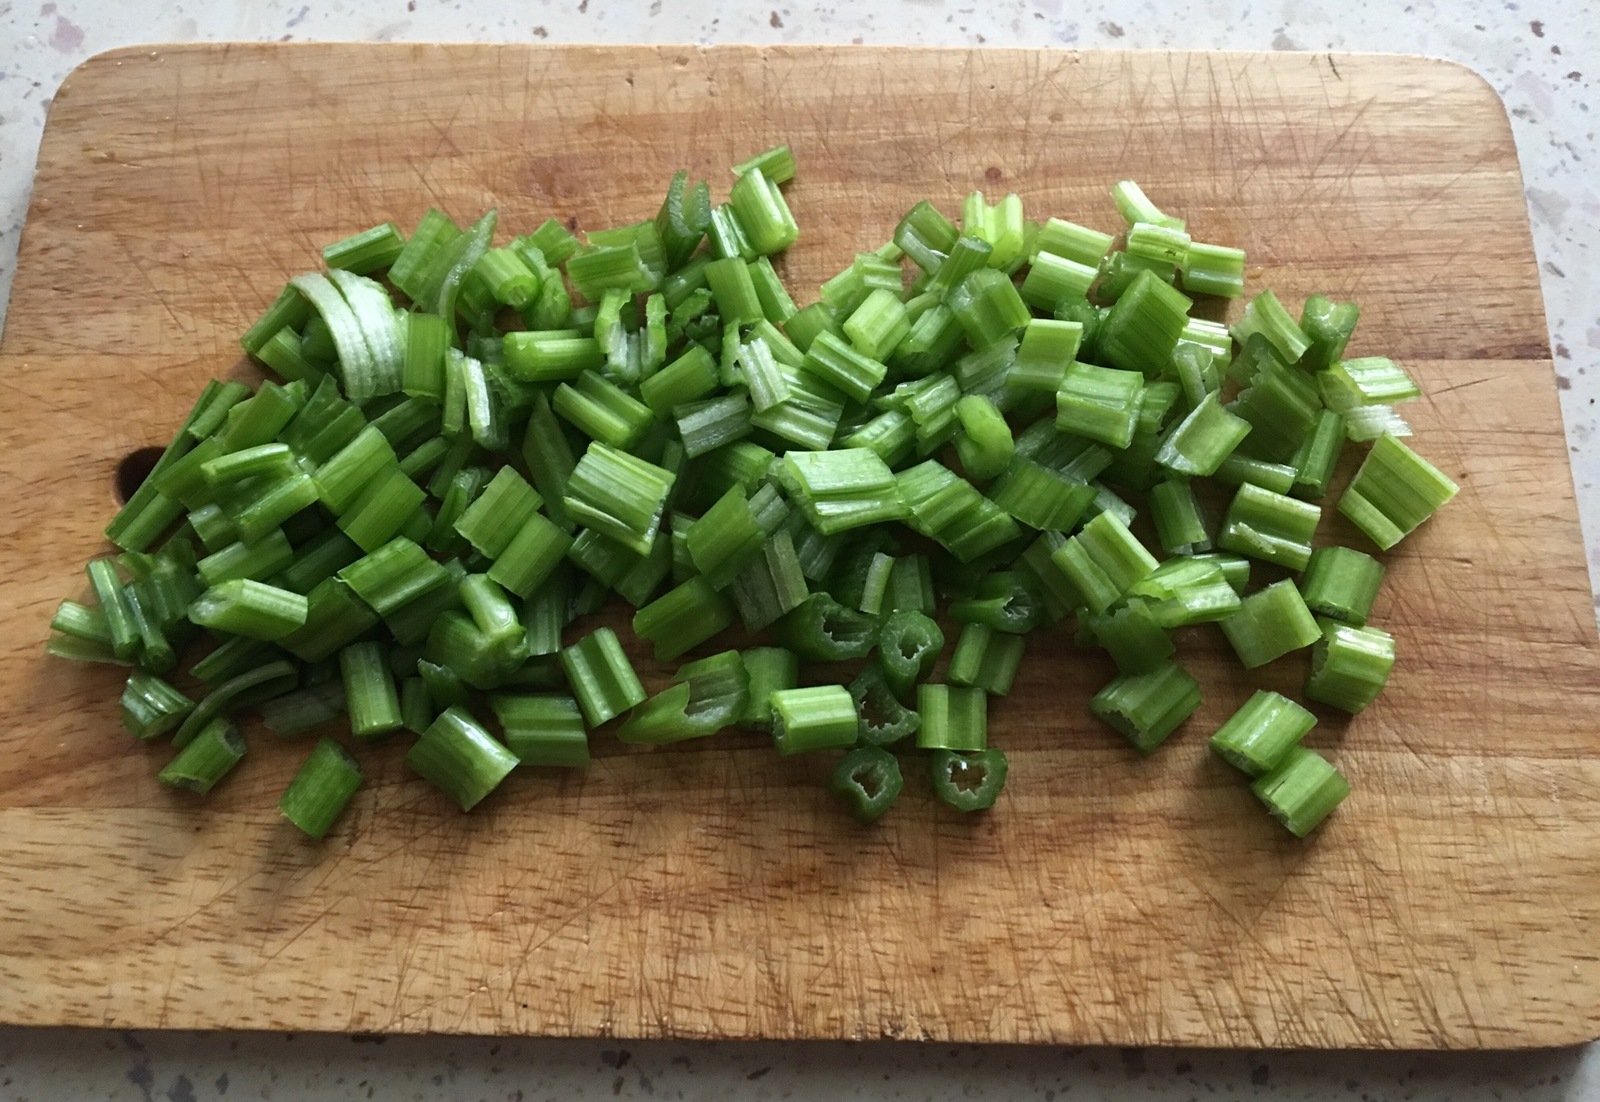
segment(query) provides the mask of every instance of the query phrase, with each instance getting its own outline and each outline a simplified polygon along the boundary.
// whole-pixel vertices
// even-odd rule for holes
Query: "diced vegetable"
[[[1192,315],[1192,296],[1242,297],[1248,273],[1242,249],[1202,241],[1128,179],[1110,189],[1127,229],[1122,238],[1058,218],[1029,219],[1020,194],[964,196],[958,223],[921,201],[799,306],[774,261],[801,233],[783,189],[797,174],[795,151],[781,144],[736,164],[725,203],[680,171],[645,220],[577,233],[554,218],[497,246],[495,210],[466,227],[431,209],[409,235],[385,222],[326,246],[323,271],[296,276],[240,341],[246,352],[284,382],[208,383],[161,458],[105,532],[121,553],[88,564],[92,602],[63,601],[51,618],[50,654],[131,667],[121,694],[123,723],[138,740],[173,739],[162,783],[205,793],[245,756],[235,715],[253,708],[281,739],[339,724],[363,745],[405,728],[417,736],[406,761],[465,810],[477,805],[519,764],[571,768],[590,762],[590,731],[621,716],[617,738],[644,746],[712,736],[732,726],[769,730],[779,754],[841,750],[829,787],[859,821],[875,822],[903,792],[900,753],[924,751],[935,797],[964,812],[994,805],[1009,763],[990,743],[989,703],[1011,692],[1032,630],[1074,617],[1079,643],[1104,650],[1119,671],[1088,709],[1147,755],[1199,708],[1202,687],[1176,660],[1192,625],[1217,623],[1246,669],[1312,647],[1304,697],[1359,714],[1387,685],[1396,639],[1367,623],[1386,568],[1362,551],[1319,545],[1321,507],[1347,442],[1369,449],[1336,508],[1386,551],[1457,493],[1457,485],[1398,439],[1412,431],[1393,407],[1421,394],[1405,368],[1352,345],[1359,309],[1313,294],[1298,315],[1262,288],[1225,322]],[[1254,694],[1210,739],[1292,833],[1307,834],[1349,791],[1334,765],[1301,744],[1315,719],[1286,696]],[[361,783],[361,768],[338,742],[321,737],[279,806],[310,837],[323,838]],[[640,678],[614,628],[589,621],[615,592],[633,609],[632,630],[665,663],[719,640],[738,618],[753,642]],[[1304,574],[1247,593],[1251,558]],[[1212,521],[1209,480],[1232,489],[1219,526]],[[198,662],[185,651],[203,633],[216,643]],[[181,692],[180,657],[205,693]],[[948,667],[939,666],[950,625],[960,628]],[[994,735],[1006,736],[1005,702],[996,702]],[[488,703],[504,741],[478,721]]]

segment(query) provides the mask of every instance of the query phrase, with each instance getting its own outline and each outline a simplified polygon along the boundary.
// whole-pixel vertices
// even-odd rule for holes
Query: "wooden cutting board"
[[[0,460],[0,1021],[89,1025],[742,1038],[907,1038],[1080,1043],[1412,1047],[1552,1045],[1600,1035],[1600,698],[1595,629],[1517,162],[1501,103],[1476,75],[1446,63],[1400,57],[889,50],[244,45],[148,48],[98,56],[70,76],[52,106],[4,340]],[[373,778],[325,845],[308,844],[277,818],[274,800],[305,749],[258,735],[244,767],[203,806],[156,785],[161,749],[136,747],[118,727],[116,671],[45,660],[46,618],[100,544],[119,460],[168,436],[203,378],[240,371],[235,337],[326,241],[387,218],[409,227],[430,203],[464,218],[498,205],[502,227],[528,228],[550,213],[590,228],[644,216],[677,166],[726,186],[725,165],[785,139],[802,165],[790,197],[805,234],[786,262],[792,286],[815,286],[925,196],[954,211],[967,190],[1018,191],[1030,211],[1113,225],[1108,183],[1132,175],[1205,239],[1248,248],[1251,288],[1358,297],[1366,311],[1355,349],[1402,359],[1428,394],[1410,408],[1420,449],[1463,485],[1459,499],[1394,554],[1375,620],[1396,634],[1402,658],[1386,696],[1356,721],[1326,720],[1310,738],[1350,776],[1355,794],[1315,839],[1289,839],[1205,747],[1206,733],[1255,687],[1296,688],[1305,656],[1241,673],[1209,629],[1183,640],[1183,656],[1209,689],[1203,711],[1153,760],[1139,761],[1083,708],[1110,669],[1058,631],[1032,641],[1016,692],[992,710],[992,738],[1012,755],[1011,785],[992,813],[965,819],[934,804],[921,780],[879,828],[849,826],[822,787],[830,761],[780,761],[753,736],[636,754],[602,733],[587,773],[519,775],[469,817],[406,772],[398,744],[371,757]]]

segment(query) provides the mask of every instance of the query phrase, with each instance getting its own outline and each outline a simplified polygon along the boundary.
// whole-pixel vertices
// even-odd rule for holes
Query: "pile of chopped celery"
[[[613,721],[623,742],[657,746],[740,728],[769,732],[778,754],[837,753],[831,788],[858,820],[877,820],[901,794],[903,753],[914,749],[936,797],[964,812],[991,807],[1006,782],[1008,761],[988,740],[988,699],[1010,692],[1030,634],[1074,622],[1080,643],[1105,649],[1119,671],[1088,708],[1141,753],[1153,752],[1198,708],[1202,689],[1175,657],[1179,629],[1215,622],[1247,669],[1310,648],[1307,698],[1356,714],[1382,692],[1394,660],[1394,638],[1367,623],[1385,568],[1367,552],[1315,543],[1324,496],[1347,441],[1367,451],[1336,507],[1381,550],[1390,550],[1457,490],[1400,439],[1410,431],[1393,406],[1419,394],[1404,370],[1385,357],[1345,357],[1358,309],[1312,296],[1296,319],[1269,290],[1253,297],[1230,327],[1192,315],[1193,296],[1241,296],[1243,251],[1197,241],[1130,181],[1111,190],[1128,228],[1118,237],[1056,218],[1028,220],[1018,196],[965,198],[958,224],[924,201],[798,309],[773,262],[799,235],[781,187],[796,174],[791,150],[780,146],[739,165],[726,203],[679,172],[654,218],[577,237],[554,219],[497,247],[495,211],[465,228],[433,209],[409,236],[387,223],[325,248],[326,271],[295,277],[241,343],[279,381],[210,383],[148,478],[106,530],[121,553],[88,564],[92,602],[64,601],[52,622],[51,654],[133,667],[121,699],[125,726],[140,741],[169,737],[175,752],[160,781],[205,793],[246,754],[235,717],[253,711],[277,739],[313,736],[312,749],[279,804],[300,830],[322,838],[363,781],[353,749],[409,731],[408,765],[469,810],[518,766],[583,767],[592,731]],[[1304,836],[1349,793],[1343,775],[1303,741],[1316,716],[1278,693],[1257,692],[1210,739],[1287,829]],[[696,654],[650,696],[613,629],[568,630],[616,593],[634,609],[632,628],[666,662]],[[715,641],[737,626],[746,649]]]

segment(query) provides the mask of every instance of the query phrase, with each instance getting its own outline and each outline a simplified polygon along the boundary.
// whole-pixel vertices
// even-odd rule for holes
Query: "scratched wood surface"
[[[94,1025],[643,1036],[921,1038],[1081,1043],[1413,1047],[1546,1045],[1600,1035],[1600,699],[1595,632],[1517,162],[1501,104],[1479,78],[1446,63],[1395,57],[853,50],[248,45],[159,48],[101,55],[74,73],[53,102],[0,361],[0,553],[0,1021]],[[1207,630],[1183,639],[1183,654],[1209,689],[1204,709],[1158,756],[1142,763],[1085,715],[1084,701],[1110,672],[1056,631],[1033,640],[1015,694],[992,709],[992,739],[1012,755],[1011,785],[993,813],[965,820],[935,805],[920,780],[878,829],[848,826],[823,790],[827,761],[780,761],[751,736],[636,754],[601,732],[587,773],[517,775],[475,814],[462,817],[404,769],[398,744],[370,757],[372,780],[323,846],[307,844],[276,816],[275,799],[304,749],[255,736],[249,759],[204,807],[155,784],[160,750],[135,747],[117,725],[115,672],[45,660],[46,617],[100,543],[118,460],[170,433],[204,377],[240,371],[234,338],[322,243],[385,218],[409,225],[432,203],[464,218],[495,204],[503,227],[527,228],[550,213],[592,227],[643,216],[679,165],[726,185],[725,165],[783,139],[802,164],[790,198],[805,232],[786,269],[802,289],[889,235],[900,211],[927,195],[953,210],[966,190],[1019,191],[1031,211],[1111,224],[1108,182],[1133,175],[1206,239],[1246,246],[1252,287],[1358,296],[1366,310],[1356,348],[1405,361],[1429,395],[1412,408],[1420,448],[1464,486],[1459,500],[1394,554],[1375,620],[1396,634],[1402,658],[1386,697],[1356,721],[1326,720],[1310,738],[1349,774],[1355,794],[1315,840],[1289,840],[1203,747],[1205,733],[1256,686],[1294,690],[1304,656],[1246,676]]]

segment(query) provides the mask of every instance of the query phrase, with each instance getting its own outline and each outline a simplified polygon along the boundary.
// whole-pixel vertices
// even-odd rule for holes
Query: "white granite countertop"
[[[0,0],[0,324],[8,294],[38,141],[50,97],[70,69],[94,53],[126,44],[190,40],[451,40],[577,42],[803,42],[1145,48],[1152,47],[1413,52],[1454,58],[1481,72],[1506,100],[1521,156],[1592,577],[1600,560],[1600,442],[1594,439],[1600,370],[1600,177],[1594,171],[1600,24],[1589,5],[1571,0],[1270,0],[1181,0],[1177,3],[1040,0],[859,0],[843,3],[538,0],[215,0],[210,4],[139,0]],[[1456,1099],[1600,1100],[1600,1047],[1519,1054],[1296,1054],[909,1045],[629,1043],[0,1029],[0,1100],[117,1098],[185,1102],[212,1098],[490,1099],[671,1098],[1098,1099],[1288,1098],[1313,1100]]]

